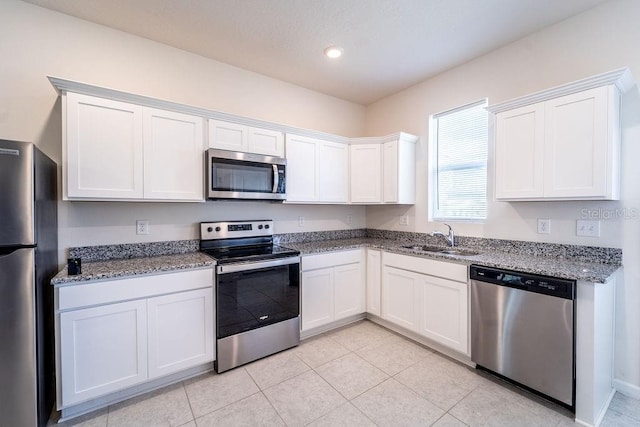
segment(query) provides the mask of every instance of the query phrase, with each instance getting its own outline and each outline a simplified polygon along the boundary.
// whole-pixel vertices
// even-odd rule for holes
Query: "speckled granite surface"
[[[458,247],[478,251],[479,255],[463,256],[416,250],[402,247],[410,244],[443,246],[437,238],[418,233],[410,233],[411,237],[406,235],[400,239],[386,238],[380,236],[359,238],[330,240],[321,240],[303,243],[297,242],[286,243],[287,247],[299,250],[304,255],[365,247],[381,249],[391,252],[461,263],[467,265],[476,264],[556,277],[602,283],[621,267],[620,262],[610,262],[621,258],[621,251],[617,249],[598,248],[553,244],[554,248],[546,248],[544,244],[534,242],[528,251],[526,247],[527,242],[503,241],[492,239],[485,246],[475,242],[466,246],[458,245],[463,242],[469,242],[462,239],[457,241]],[[598,260],[601,253],[606,255],[600,260],[606,260],[606,263]],[[507,249],[499,251],[495,246]],[[579,248],[585,248],[583,253]]]
[[[191,252],[184,254],[163,255],[135,258],[106,260],[82,263],[82,275],[68,276],[66,267],[57,274],[50,282],[55,286],[75,284],[88,281],[110,279],[135,276],[170,271],[196,268],[211,267],[215,265],[215,260],[203,253],[197,252]]]
[[[622,253],[620,249],[493,239],[486,239],[461,236],[456,236],[456,247],[478,251],[479,255],[463,256],[421,251],[402,247],[409,245],[431,245],[445,247],[443,238],[419,233],[366,229],[319,232],[279,234],[274,236],[274,242],[300,251],[303,255],[365,247],[381,249],[391,252],[442,260],[465,264],[477,264],[563,278],[603,283],[621,266]],[[69,256],[82,258],[82,275],[68,276],[65,268],[52,279],[52,284],[61,285],[87,281],[139,275],[166,271],[213,266],[216,262],[207,255],[198,252],[199,240],[176,241],[70,248]]]
[[[69,257],[77,258],[81,258],[83,263],[103,260],[124,259],[159,256],[161,255],[184,254],[199,251],[199,240],[196,239],[192,240],[187,240],[141,243],[92,246],[69,248]]]

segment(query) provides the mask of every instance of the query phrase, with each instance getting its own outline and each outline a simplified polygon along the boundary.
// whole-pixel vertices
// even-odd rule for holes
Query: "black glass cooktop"
[[[258,245],[256,246],[225,247],[202,249],[200,250],[218,260],[218,264],[237,262],[256,261],[289,257],[299,255],[299,251],[276,245]]]

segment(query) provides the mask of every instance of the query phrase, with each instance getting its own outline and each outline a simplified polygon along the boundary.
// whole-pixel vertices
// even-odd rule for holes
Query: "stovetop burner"
[[[299,255],[299,251],[273,244],[273,220],[259,220],[257,221],[234,221],[201,223],[201,233],[200,250],[215,258],[219,264],[242,262],[247,262],[288,257]]]

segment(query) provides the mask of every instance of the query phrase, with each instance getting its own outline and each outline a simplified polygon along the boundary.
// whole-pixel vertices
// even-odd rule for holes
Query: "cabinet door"
[[[383,177],[382,181],[383,189],[383,201],[386,203],[398,203],[398,141],[392,141],[383,144]]]
[[[301,309],[302,327],[302,331],[308,330],[331,322],[334,318],[334,293],[333,289],[334,277],[334,268],[327,268],[302,273],[302,305]]]
[[[178,371],[209,362],[214,361],[213,300],[213,288],[191,291],[152,298],[147,301],[148,319],[148,345],[149,377],[153,378],[163,376]]]
[[[342,319],[354,315],[365,312],[364,306],[365,290],[362,278],[362,267],[360,262],[356,264],[351,264],[335,267],[334,272],[334,320]]]
[[[62,393],[62,405],[67,406],[81,402],[143,382],[147,379],[147,325],[146,300],[132,301],[60,313],[60,354]]]
[[[417,332],[424,336],[462,353],[468,354],[468,319],[467,284],[450,280],[424,275],[419,275],[418,283],[420,288],[418,298],[420,302],[419,317],[419,328]]]
[[[364,144],[360,145],[350,145],[350,167],[351,203],[380,203],[382,199],[381,196],[381,146],[378,144]]]
[[[68,92],[65,98],[65,111],[66,117],[64,133],[63,162],[66,199],[81,198],[89,198],[106,199],[110,198],[127,199],[141,199],[143,195],[143,150],[142,107],[136,105]]]
[[[204,139],[202,118],[158,109],[144,108],[144,195],[145,199],[200,201],[204,200],[203,177]]]
[[[317,165],[318,156],[317,149],[317,141],[311,138],[293,135],[288,134],[286,142],[287,176],[287,202],[314,202],[318,200],[318,183],[317,178],[318,174]]]
[[[417,279],[419,275],[407,271],[385,266],[383,271],[382,294],[382,318],[409,330],[416,331],[418,328],[418,314],[417,309],[419,305],[417,297],[418,287]]]
[[[248,126],[222,121],[209,119],[209,147],[212,148],[244,152],[248,151]]]
[[[613,153],[609,151],[608,124],[608,92],[609,88],[605,86],[554,99],[545,103],[545,169],[544,173],[545,197],[556,198],[581,198],[588,197],[603,198],[607,197],[608,184],[611,183],[611,171],[606,167]]]
[[[258,128],[250,127],[248,129],[248,151],[252,153],[275,156],[284,157],[284,137],[282,132]]]
[[[496,199],[506,199],[539,198],[543,197],[543,172],[545,131],[544,122],[544,103],[531,105],[496,114],[495,179],[495,189]]]
[[[366,312],[381,316],[380,304],[381,294],[381,252],[378,250],[367,249],[366,272]]]
[[[318,187],[319,201],[324,202],[346,203],[348,199],[348,154],[349,146],[345,144],[326,142],[322,141],[318,143]]]

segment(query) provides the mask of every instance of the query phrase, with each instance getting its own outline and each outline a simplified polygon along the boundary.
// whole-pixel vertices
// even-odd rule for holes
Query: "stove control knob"
[[[217,232],[220,232],[221,230],[221,229],[219,226],[215,228],[216,233]]]
[[[258,225],[258,229],[263,229],[263,225]]]
[[[271,227],[267,224],[263,227],[265,227],[265,229],[269,229]]]
[[[212,227],[208,227],[207,229],[207,233],[208,231],[209,233],[213,231],[213,228]]]

